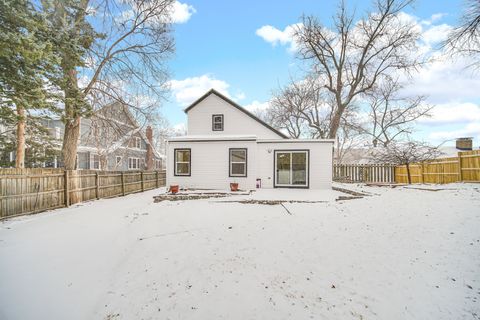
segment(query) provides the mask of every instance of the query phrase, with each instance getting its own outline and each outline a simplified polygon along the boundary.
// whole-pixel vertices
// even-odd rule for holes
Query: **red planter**
[[[178,193],[179,189],[179,186],[177,185],[171,185],[169,191],[170,192],[173,194],[174,194]]]
[[[230,183],[230,188],[232,192],[238,191],[238,183]]]

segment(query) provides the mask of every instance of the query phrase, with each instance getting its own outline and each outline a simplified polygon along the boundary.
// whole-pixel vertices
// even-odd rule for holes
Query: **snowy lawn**
[[[326,202],[276,205],[245,204],[229,202],[236,197],[154,203],[152,197],[164,190],[156,190],[114,199],[86,203],[66,209],[0,222],[0,319],[210,319],[480,319],[480,184],[453,184],[446,186],[416,186],[440,191],[346,185],[339,186],[372,194],[362,199],[335,201],[332,192],[321,194],[281,190],[275,195],[262,191],[249,198],[271,199],[288,194],[289,199],[319,197]]]

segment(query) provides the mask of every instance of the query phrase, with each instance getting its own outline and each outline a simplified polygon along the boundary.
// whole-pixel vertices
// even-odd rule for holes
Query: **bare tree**
[[[404,137],[412,132],[414,123],[420,118],[429,116],[429,111],[434,107],[426,104],[424,96],[406,97],[400,96],[399,91],[403,88],[397,79],[391,78],[385,80],[366,96],[366,101],[369,105],[368,119],[359,127],[359,131],[367,135],[371,136],[373,146],[381,145],[386,146],[399,137]]]
[[[171,125],[164,117],[160,117],[154,122],[153,126],[154,130],[154,134],[153,139],[156,150],[165,155],[166,153],[167,142],[168,138],[172,137],[188,135],[185,127],[176,128],[171,126]]]
[[[350,126],[345,123],[339,129],[335,143],[334,150],[334,161],[339,164],[344,162],[345,157],[349,154],[353,153],[357,150],[361,149],[365,146],[366,142],[365,135],[357,129],[357,126]]]
[[[411,180],[410,165],[414,163],[418,163],[432,160],[438,157],[441,153],[438,148],[429,145],[423,142],[413,141],[408,141],[404,142],[395,142],[391,143],[386,147],[376,150],[372,157],[375,162],[382,163],[389,163],[399,165],[406,165],[407,173],[408,184],[411,184]]]
[[[56,82],[64,94],[64,110],[62,118],[65,124],[65,130],[62,151],[65,169],[74,169],[77,150],[77,142],[80,136],[80,124],[82,117],[90,117],[94,109],[116,100],[133,108],[137,106],[131,101],[138,97],[151,97],[162,99],[164,92],[167,75],[164,61],[173,50],[174,46],[170,30],[171,14],[174,0],[140,0],[122,1],[108,0],[104,1],[74,0],[43,0],[45,11],[50,13],[56,28],[61,31],[61,43],[67,43],[57,49],[61,50],[63,77]],[[138,109],[141,113],[146,110]]]
[[[476,69],[480,68],[480,1],[476,0],[465,0],[466,4],[460,20],[460,24],[452,31],[444,44],[449,54],[454,57],[458,56],[461,57],[468,57],[472,58],[472,62],[468,66]]]
[[[274,104],[270,106],[261,114],[257,114],[260,118],[279,130],[287,132],[291,138],[297,139],[303,136],[308,130],[303,120],[291,109],[286,106],[281,104],[281,100],[278,96],[270,102]]]
[[[417,51],[416,41],[419,37],[419,32],[412,24],[402,20],[400,12],[411,4],[414,0],[375,0],[375,9],[364,18],[355,23],[355,15],[348,13],[343,0],[333,21],[333,29],[328,29],[313,16],[307,16],[302,19],[303,24],[296,29],[295,38],[299,47],[299,57],[311,63],[312,73],[316,75],[321,82],[323,87],[331,96],[332,102],[332,115],[326,136],[334,139],[341,125],[341,121],[344,114],[352,105],[356,98],[373,90],[379,81],[390,76],[395,71],[402,71],[408,74],[421,64],[421,58],[413,53]]]
[[[331,121],[334,115],[334,102],[329,94],[325,92],[320,82],[312,76],[296,82],[292,80],[290,84],[280,89],[274,96],[270,102],[270,106],[267,110],[265,119],[275,128],[286,131],[290,137],[295,138],[306,137],[315,139],[322,138],[328,138],[328,134]],[[356,105],[352,104],[342,115],[337,133],[335,149],[335,158],[337,162],[341,162],[346,153],[352,149],[360,146],[364,144],[364,130],[361,126],[357,116],[358,110]]]
[[[292,81],[286,86],[279,89],[270,102],[270,107],[267,111],[267,120],[276,128],[285,130],[293,138],[298,138],[302,136],[307,136],[311,138],[326,138],[328,134],[328,130],[332,113],[331,104],[327,103],[321,84],[313,77],[307,77],[301,81]]]

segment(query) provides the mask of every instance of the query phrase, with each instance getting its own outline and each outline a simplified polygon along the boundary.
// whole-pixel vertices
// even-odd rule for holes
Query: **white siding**
[[[257,178],[260,178],[262,182],[262,188],[273,188],[274,170],[274,150],[309,150],[309,189],[326,189],[331,188],[332,178],[332,159],[333,143],[319,142],[303,142],[287,143],[281,142],[277,143],[271,142],[273,143],[257,143]]]
[[[230,182],[238,182],[240,189],[248,190],[255,189],[256,175],[256,145],[255,141],[238,141],[186,142],[175,142],[171,141],[168,143],[167,164],[167,186],[177,184],[181,187],[211,189],[229,189]],[[229,177],[229,148],[247,148],[247,177]],[[191,148],[191,176],[174,176],[174,149],[179,148]]]
[[[209,96],[188,111],[188,135],[248,135],[256,135],[260,139],[277,139],[282,137],[224,100],[214,94],[210,94]],[[224,131],[212,131],[212,114],[224,114]]]
[[[333,143],[319,142],[278,142],[258,143],[254,141],[221,141],[199,142],[177,142],[171,141],[168,145],[167,170],[167,185],[177,184],[182,187],[212,189],[229,189],[229,182],[238,182],[241,189],[255,189],[257,177],[262,180],[262,188],[273,188],[274,170],[274,150],[309,150],[309,189],[326,189],[331,188],[332,178],[332,157]],[[229,177],[229,148],[248,148],[247,177]],[[192,160],[191,165],[191,176],[174,176],[174,148],[190,148]]]

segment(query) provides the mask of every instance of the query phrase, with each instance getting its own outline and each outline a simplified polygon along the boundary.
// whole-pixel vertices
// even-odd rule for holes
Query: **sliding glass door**
[[[308,166],[309,168],[308,159],[308,150],[283,150],[281,151],[275,151],[275,165],[274,163],[275,171],[275,187],[308,187]]]

